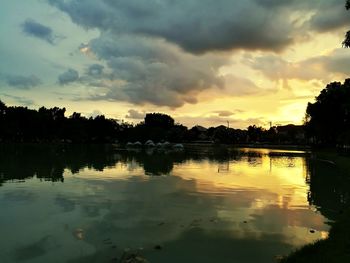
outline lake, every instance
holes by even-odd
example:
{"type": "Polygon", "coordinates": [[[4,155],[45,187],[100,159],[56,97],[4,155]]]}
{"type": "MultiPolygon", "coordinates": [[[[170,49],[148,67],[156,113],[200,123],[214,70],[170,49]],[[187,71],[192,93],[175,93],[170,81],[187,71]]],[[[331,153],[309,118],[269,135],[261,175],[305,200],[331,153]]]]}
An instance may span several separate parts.
{"type": "Polygon", "coordinates": [[[341,181],[336,174],[330,180],[328,173],[337,173],[331,163],[316,159],[312,152],[260,149],[199,147],[187,149],[183,152],[127,151],[104,145],[0,145],[0,262],[120,262],[123,255],[135,252],[150,263],[171,262],[276,262],[277,258],[313,241],[327,237],[331,221],[342,203],[343,191],[341,181]]]}

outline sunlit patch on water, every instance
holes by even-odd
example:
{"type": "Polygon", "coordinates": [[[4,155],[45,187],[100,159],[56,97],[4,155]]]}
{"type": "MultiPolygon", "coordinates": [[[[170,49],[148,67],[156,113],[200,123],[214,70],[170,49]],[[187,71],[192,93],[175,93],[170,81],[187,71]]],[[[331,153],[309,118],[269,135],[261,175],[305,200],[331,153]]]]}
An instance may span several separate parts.
{"type": "Polygon", "coordinates": [[[11,149],[6,149],[6,154],[0,155],[0,171],[2,175],[0,190],[0,230],[1,234],[0,249],[1,262],[14,262],[19,259],[24,262],[50,262],[57,257],[63,262],[104,262],[120,260],[125,250],[138,251],[142,247],[142,253],[124,256],[144,258],[151,262],[272,262],[276,256],[287,254],[300,246],[327,237],[329,226],[325,223],[333,218],[329,212],[330,200],[323,200],[320,195],[330,185],[333,192],[329,195],[333,203],[338,202],[337,186],[321,182],[318,175],[327,171],[326,163],[321,167],[311,162],[307,152],[260,149],[230,149],[217,152],[214,148],[203,151],[186,151],[182,153],[152,154],[141,152],[131,152],[102,148],[68,148],[63,151],[50,148],[37,150],[22,149],[26,154],[11,155],[11,149]]]}

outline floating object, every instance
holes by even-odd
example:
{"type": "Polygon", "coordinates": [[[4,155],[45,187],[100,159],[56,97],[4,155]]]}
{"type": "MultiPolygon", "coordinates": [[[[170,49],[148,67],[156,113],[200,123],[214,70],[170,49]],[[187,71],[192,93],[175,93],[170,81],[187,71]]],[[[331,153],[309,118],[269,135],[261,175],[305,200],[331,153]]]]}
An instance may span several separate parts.
{"type": "Polygon", "coordinates": [[[145,142],[145,146],[148,147],[155,147],[156,146],[152,140],[149,140],[145,142]]]}
{"type": "Polygon", "coordinates": [[[138,141],[137,141],[132,145],[135,147],[142,147],[142,143],[138,141]]]}
{"type": "Polygon", "coordinates": [[[156,245],[154,248],[154,249],[159,250],[163,249],[162,248],[162,246],[160,245],[156,245]]]}
{"type": "Polygon", "coordinates": [[[184,150],[184,148],[183,144],[175,144],[173,147],[173,149],[178,150],[184,150]]]}
{"type": "Polygon", "coordinates": [[[162,145],[163,148],[170,148],[171,146],[171,144],[170,143],[166,141],[166,143],[165,141],[162,145]]]}

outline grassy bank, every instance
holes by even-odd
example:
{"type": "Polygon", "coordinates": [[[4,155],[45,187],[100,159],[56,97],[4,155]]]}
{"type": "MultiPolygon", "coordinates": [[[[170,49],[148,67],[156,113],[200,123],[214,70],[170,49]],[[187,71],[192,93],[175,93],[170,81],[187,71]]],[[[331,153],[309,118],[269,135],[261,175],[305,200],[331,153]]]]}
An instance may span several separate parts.
{"type": "MultiPolygon", "coordinates": [[[[320,151],[315,154],[314,157],[316,161],[328,161],[329,163],[334,165],[334,170],[336,170],[342,175],[342,179],[348,190],[344,198],[345,201],[343,209],[339,210],[336,220],[332,225],[328,239],[318,241],[312,244],[307,245],[296,251],[290,255],[284,258],[279,262],[284,263],[317,263],[322,262],[329,263],[350,262],[350,210],[348,199],[350,195],[350,157],[338,155],[335,151],[320,151]]],[[[326,176],[334,176],[330,174],[326,176]]]]}

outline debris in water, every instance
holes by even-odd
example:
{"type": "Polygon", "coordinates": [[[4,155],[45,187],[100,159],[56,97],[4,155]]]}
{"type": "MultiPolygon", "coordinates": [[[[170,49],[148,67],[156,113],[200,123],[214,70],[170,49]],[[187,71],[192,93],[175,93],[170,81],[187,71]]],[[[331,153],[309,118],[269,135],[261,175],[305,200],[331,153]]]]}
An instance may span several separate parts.
{"type": "Polygon", "coordinates": [[[156,245],[154,248],[154,249],[159,250],[163,249],[162,248],[162,246],[160,245],[156,245]]]}
{"type": "Polygon", "coordinates": [[[149,263],[144,257],[139,254],[134,252],[130,252],[124,251],[119,262],[122,263],[149,263]]]}

